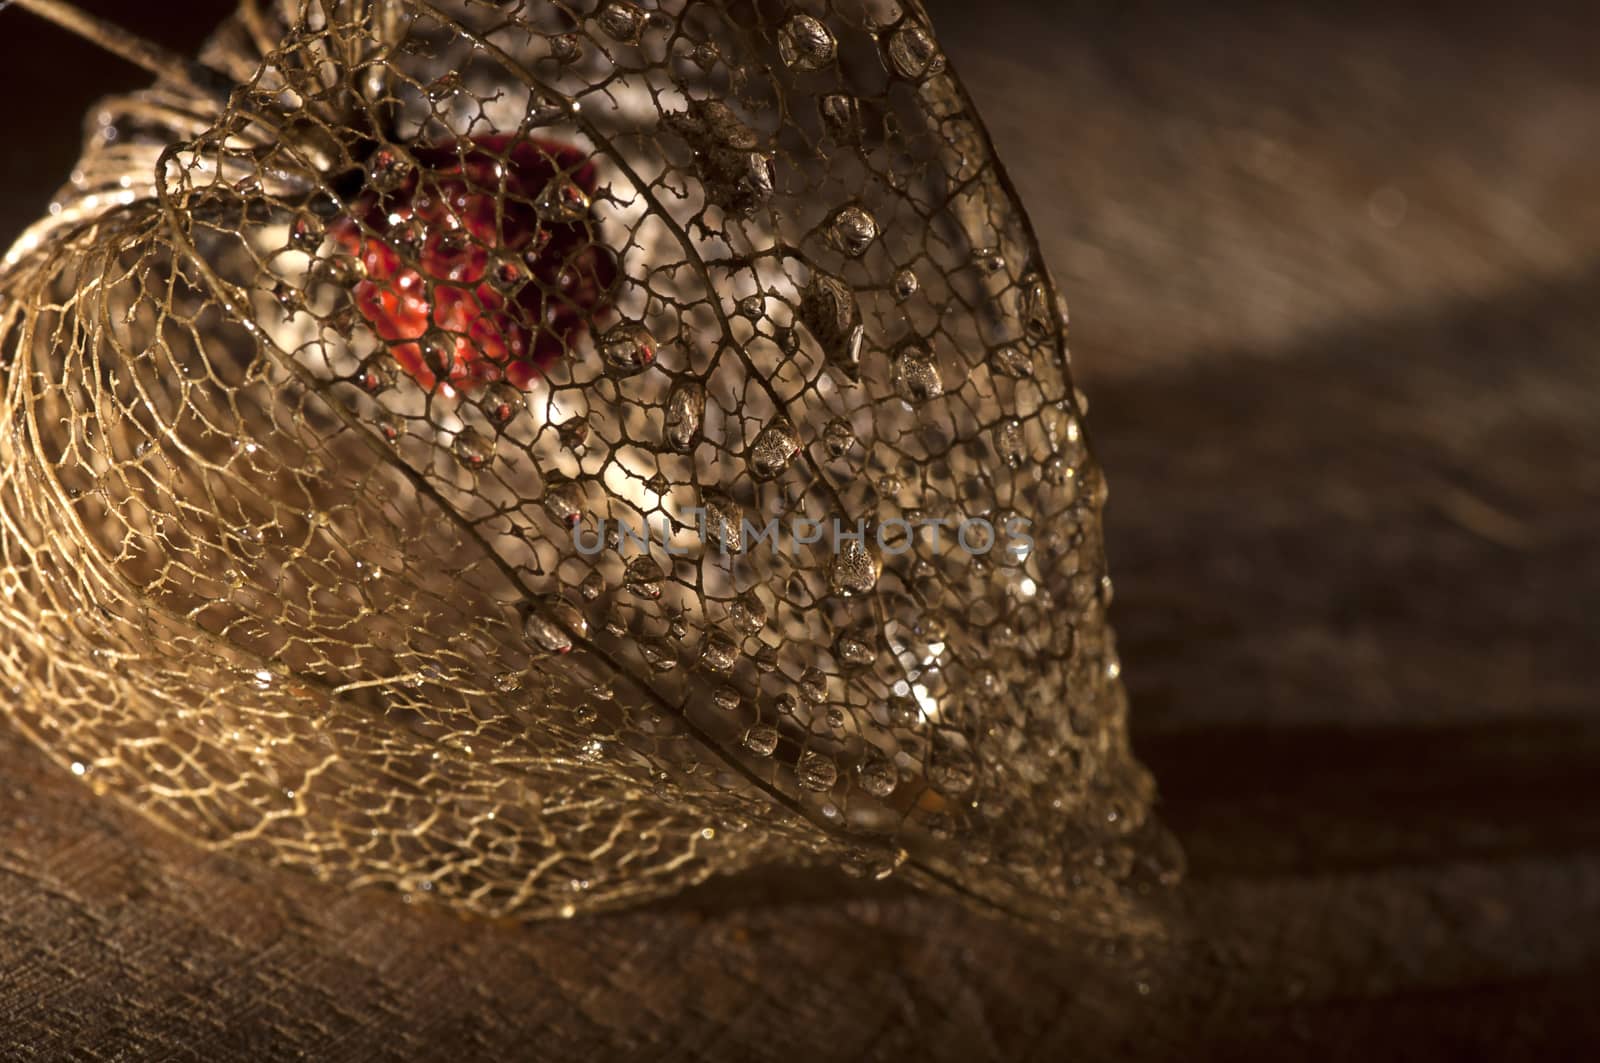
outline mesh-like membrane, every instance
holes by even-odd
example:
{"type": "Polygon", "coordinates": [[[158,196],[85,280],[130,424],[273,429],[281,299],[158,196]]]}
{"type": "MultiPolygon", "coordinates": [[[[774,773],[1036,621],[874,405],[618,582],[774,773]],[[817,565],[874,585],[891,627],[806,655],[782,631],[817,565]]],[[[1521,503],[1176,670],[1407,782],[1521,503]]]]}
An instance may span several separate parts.
{"type": "Polygon", "coordinates": [[[454,3],[246,3],[201,57],[239,84],[225,101],[173,80],[101,105],[74,181],[6,259],[0,453],[0,659],[10,716],[61,763],[186,836],[354,884],[378,882],[485,913],[570,914],[634,901],[758,863],[834,864],[861,876],[896,875],[1029,919],[1121,934],[1134,919],[1130,884],[1170,877],[1176,858],[1148,815],[1153,787],[1129,754],[1101,533],[1105,483],[1087,449],[1063,340],[1065,318],[1025,217],[923,12],[875,0],[454,3]]]}

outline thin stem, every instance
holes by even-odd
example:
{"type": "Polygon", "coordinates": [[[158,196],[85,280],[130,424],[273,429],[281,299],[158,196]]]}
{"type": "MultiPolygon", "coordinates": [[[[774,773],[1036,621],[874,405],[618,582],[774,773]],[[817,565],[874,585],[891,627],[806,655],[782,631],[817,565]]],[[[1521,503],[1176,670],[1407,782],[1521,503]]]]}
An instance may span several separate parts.
{"type": "Polygon", "coordinates": [[[110,21],[91,14],[65,0],[11,0],[0,4],[0,11],[14,4],[39,16],[113,54],[158,76],[183,82],[202,92],[225,99],[236,83],[224,73],[171,51],[110,21]]]}

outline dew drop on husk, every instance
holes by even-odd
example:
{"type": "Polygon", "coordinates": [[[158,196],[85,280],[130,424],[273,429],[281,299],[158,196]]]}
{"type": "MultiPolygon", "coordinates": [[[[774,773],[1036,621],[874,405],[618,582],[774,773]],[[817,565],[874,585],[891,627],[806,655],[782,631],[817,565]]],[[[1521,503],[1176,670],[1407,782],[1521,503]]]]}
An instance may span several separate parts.
{"type": "Polygon", "coordinates": [[[856,443],[856,435],[849,423],[841,419],[834,419],[825,426],[823,437],[825,446],[831,457],[840,458],[847,454],[856,443]]]}
{"type": "Polygon", "coordinates": [[[588,193],[573,178],[559,173],[547,183],[535,201],[534,208],[539,218],[545,222],[564,224],[580,221],[587,216],[591,205],[588,193]]]}
{"type": "Polygon", "coordinates": [[[944,387],[938,365],[931,351],[921,343],[911,342],[903,346],[894,358],[892,369],[894,385],[900,397],[910,404],[917,405],[944,394],[944,387]]]}
{"type": "Polygon", "coordinates": [[[811,71],[818,70],[832,61],[835,55],[837,46],[834,36],[822,22],[811,15],[801,14],[792,17],[780,31],[779,50],[782,61],[791,69],[799,71],[811,71]]]}
{"type": "Polygon", "coordinates": [[[824,129],[831,137],[842,143],[852,143],[860,139],[862,130],[859,102],[855,96],[846,94],[828,94],[819,99],[818,108],[824,129]]]}
{"type": "Polygon", "coordinates": [[[799,785],[804,789],[816,792],[825,792],[832,789],[837,782],[838,774],[837,766],[831,758],[820,752],[808,750],[801,755],[796,767],[796,774],[799,785]]]}
{"type": "Polygon", "coordinates": [[[656,358],[656,340],[643,325],[635,323],[623,323],[608,331],[600,340],[601,355],[607,372],[617,376],[627,376],[637,373],[650,366],[656,358]]]}
{"type": "Polygon", "coordinates": [[[751,473],[759,480],[771,480],[783,475],[800,451],[800,443],[793,424],[786,419],[779,417],[762,429],[750,446],[748,462],[751,473]]]}
{"type": "Polygon", "coordinates": [[[742,507],[730,497],[718,491],[707,491],[702,497],[704,540],[709,547],[728,554],[738,554],[744,549],[743,532],[745,517],[742,507]]]}
{"type": "Polygon", "coordinates": [[[840,366],[853,376],[858,373],[865,331],[855,293],[843,282],[835,277],[819,272],[813,276],[801,302],[799,318],[833,363],[840,366]]]}
{"type": "Polygon", "coordinates": [[[743,744],[746,749],[758,757],[770,757],[777,749],[779,742],[779,732],[774,726],[762,724],[749,728],[743,737],[743,744]]]}
{"type": "Polygon", "coordinates": [[[1034,367],[1031,357],[1017,345],[1007,344],[996,348],[991,354],[989,360],[994,369],[1005,376],[1018,379],[1034,376],[1034,367]]]}
{"type": "Polygon", "coordinates": [[[736,627],[747,635],[753,636],[759,634],[765,627],[768,621],[768,612],[759,595],[752,591],[741,595],[730,605],[730,616],[736,627]]]}
{"type": "Polygon", "coordinates": [[[598,28],[606,35],[621,44],[634,44],[638,42],[647,18],[642,9],[628,0],[605,0],[596,17],[598,28]]]}
{"type": "Polygon", "coordinates": [[[895,73],[904,78],[914,80],[942,72],[944,68],[944,60],[932,35],[925,27],[915,21],[907,21],[890,35],[887,51],[891,65],[895,73]]]}
{"type": "Polygon", "coordinates": [[[878,223],[872,213],[859,204],[851,204],[838,211],[833,217],[829,225],[828,236],[831,243],[839,252],[850,258],[858,258],[865,254],[879,235],[878,223]]]}
{"type": "Polygon", "coordinates": [[[523,633],[529,644],[538,649],[549,653],[564,654],[570,651],[573,646],[572,633],[562,626],[557,617],[551,614],[546,607],[536,607],[529,611],[524,621],[523,633]]]}
{"type": "Polygon", "coordinates": [[[664,576],[661,566],[654,558],[647,555],[634,559],[627,565],[624,586],[630,593],[640,598],[651,600],[658,599],[662,593],[662,583],[664,576]]]}
{"type": "Polygon", "coordinates": [[[875,588],[881,569],[879,561],[864,544],[853,540],[844,540],[830,562],[828,575],[830,587],[835,595],[850,596],[868,593],[875,588]]]}
{"type": "Polygon", "coordinates": [[[708,670],[718,673],[725,674],[731,671],[738,657],[738,646],[723,635],[714,634],[708,637],[702,649],[701,662],[708,670]]]}
{"type": "Polygon", "coordinates": [[[896,273],[893,279],[893,290],[897,299],[904,301],[909,299],[916,295],[920,288],[920,280],[915,272],[910,269],[902,269],[896,273]]]}
{"type": "Polygon", "coordinates": [[[857,775],[861,788],[872,797],[880,799],[889,797],[895,790],[898,784],[897,772],[888,761],[879,757],[875,757],[862,763],[857,769],[857,775]]]}
{"type": "Polygon", "coordinates": [[[474,471],[482,469],[490,463],[494,454],[494,444],[475,429],[469,427],[462,429],[457,433],[452,445],[456,457],[463,466],[474,471]]]}
{"type": "Polygon", "coordinates": [[[696,381],[686,381],[675,385],[666,402],[664,416],[666,442],[674,451],[689,452],[700,436],[705,409],[705,393],[703,385],[696,381]]]}
{"type": "Polygon", "coordinates": [[[526,400],[522,391],[510,384],[502,382],[490,386],[484,395],[483,406],[484,413],[493,424],[502,428],[509,424],[520,414],[526,410],[526,400]]]}

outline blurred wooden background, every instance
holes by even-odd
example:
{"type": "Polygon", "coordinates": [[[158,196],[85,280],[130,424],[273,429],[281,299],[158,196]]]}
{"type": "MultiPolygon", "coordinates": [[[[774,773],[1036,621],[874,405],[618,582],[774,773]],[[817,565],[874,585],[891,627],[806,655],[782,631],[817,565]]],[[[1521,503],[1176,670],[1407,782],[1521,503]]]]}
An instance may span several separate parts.
{"type": "MultiPolygon", "coordinates": [[[[1164,811],[1192,858],[1180,940],[1135,969],[1048,948],[932,900],[776,873],[598,921],[528,926],[467,920],[386,894],[346,895],[304,879],[195,852],[61,776],[9,732],[0,740],[0,1043],[7,1058],[968,1060],[1037,1058],[1490,1059],[1547,1056],[1600,1038],[1600,359],[1600,66],[1593,63],[1596,17],[1576,5],[1456,5],[1447,17],[1378,3],[1170,5],[938,0],[935,27],[989,122],[1073,308],[1073,351],[1112,491],[1109,538],[1137,748],[1163,785],[1164,811]]],[[[140,83],[135,72],[9,10],[0,14],[4,238],[40,208],[75,156],[78,117],[93,96],[140,83]]],[[[193,0],[146,7],[92,2],[175,46],[192,47],[224,5],[193,0]]]]}

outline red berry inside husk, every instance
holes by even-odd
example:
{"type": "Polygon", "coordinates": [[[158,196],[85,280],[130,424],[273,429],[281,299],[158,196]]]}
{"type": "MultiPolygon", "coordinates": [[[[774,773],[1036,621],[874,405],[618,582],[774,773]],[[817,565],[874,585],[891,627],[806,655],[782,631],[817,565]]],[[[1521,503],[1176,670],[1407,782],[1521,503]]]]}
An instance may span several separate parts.
{"type": "Polygon", "coordinates": [[[351,288],[355,305],[404,370],[423,387],[431,390],[442,379],[467,393],[502,378],[523,390],[572,346],[608,306],[617,271],[615,255],[596,243],[587,205],[595,187],[596,167],[586,154],[570,145],[499,134],[411,149],[416,165],[387,189],[374,180],[328,230],[340,251],[360,258],[366,275],[351,288]]]}

